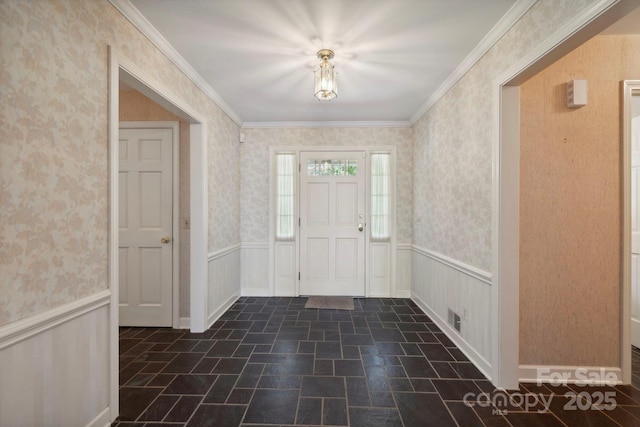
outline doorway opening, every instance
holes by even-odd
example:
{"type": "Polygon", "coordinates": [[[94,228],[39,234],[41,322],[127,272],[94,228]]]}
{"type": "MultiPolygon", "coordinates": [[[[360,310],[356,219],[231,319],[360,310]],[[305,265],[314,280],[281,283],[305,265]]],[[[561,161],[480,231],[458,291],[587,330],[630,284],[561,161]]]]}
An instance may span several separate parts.
{"type": "Polygon", "coordinates": [[[290,296],[311,295],[397,298],[396,267],[396,146],[363,146],[291,147],[270,147],[270,261],[270,279],[269,296],[290,296]]]}
{"type": "Polygon", "coordinates": [[[119,169],[119,93],[121,82],[135,90],[186,122],[189,127],[189,192],[190,196],[189,209],[189,219],[192,236],[189,247],[189,267],[190,273],[189,294],[189,326],[192,332],[203,332],[206,328],[206,302],[207,254],[207,197],[206,136],[204,127],[205,119],[184,101],[178,98],[166,87],[155,80],[116,50],[110,47],[109,52],[109,222],[109,289],[111,293],[109,323],[109,380],[110,384],[109,405],[111,420],[115,420],[119,414],[119,362],[118,358],[119,302],[119,189],[118,181],[119,169]]]}
{"type": "Polygon", "coordinates": [[[624,380],[640,388],[640,215],[638,208],[640,201],[640,80],[629,80],[622,83],[622,126],[623,142],[622,146],[623,156],[623,230],[624,235],[623,244],[624,251],[623,268],[623,317],[622,330],[623,352],[622,356],[624,380]]]}
{"type": "MultiPolygon", "coordinates": [[[[493,371],[492,380],[495,386],[507,388],[518,388],[518,381],[537,380],[536,366],[520,366],[519,360],[519,248],[520,150],[519,115],[520,99],[519,86],[531,77],[605,29],[637,7],[637,2],[629,1],[601,2],[558,31],[528,55],[497,78],[494,87],[494,139],[493,152],[494,156],[493,207],[493,264],[492,269],[493,285],[492,290],[495,313],[492,328],[493,344],[492,361],[493,371]]],[[[622,276],[620,287],[621,306],[619,322],[623,330],[623,340],[629,300],[624,298],[624,291],[628,285],[625,272],[622,276]]],[[[630,345],[620,349],[620,368],[615,369],[622,372],[622,383],[629,383],[628,373],[630,366],[630,345]]]]}
{"type": "Polygon", "coordinates": [[[300,243],[299,251],[300,267],[300,295],[350,296],[365,296],[365,225],[367,221],[365,205],[366,199],[366,156],[364,151],[352,151],[320,152],[308,151],[300,153],[300,163],[305,168],[299,168],[300,190],[299,194],[300,212],[299,221],[300,243]]]}

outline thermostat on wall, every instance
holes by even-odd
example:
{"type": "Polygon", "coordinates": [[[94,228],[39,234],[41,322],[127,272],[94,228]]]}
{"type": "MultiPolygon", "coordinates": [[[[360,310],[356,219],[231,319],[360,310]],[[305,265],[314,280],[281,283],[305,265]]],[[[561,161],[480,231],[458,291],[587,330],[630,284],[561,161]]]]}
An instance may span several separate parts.
{"type": "Polygon", "coordinates": [[[576,108],[586,106],[587,102],[587,80],[572,80],[567,83],[567,108],[576,108]]]}

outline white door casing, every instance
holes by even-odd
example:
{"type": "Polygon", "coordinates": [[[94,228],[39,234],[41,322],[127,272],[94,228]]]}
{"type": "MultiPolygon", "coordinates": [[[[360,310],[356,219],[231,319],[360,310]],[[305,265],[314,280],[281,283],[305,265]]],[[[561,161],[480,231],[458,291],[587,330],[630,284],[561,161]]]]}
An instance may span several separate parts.
{"type": "Polygon", "coordinates": [[[300,152],[300,159],[300,295],[340,295],[365,296],[365,222],[367,217],[365,212],[366,158],[364,151],[355,151],[335,152],[300,152]]]}
{"type": "Polygon", "coordinates": [[[631,191],[632,196],[631,207],[631,316],[631,344],[640,348],[640,239],[640,117],[635,117],[632,119],[631,144],[631,191]]]}
{"type": "Polygon", "coordinates": [[[119,318],[120,326],[172,326],[173,308],[173,232],[173,129],[120,129],[119,142],[119,318]]]}

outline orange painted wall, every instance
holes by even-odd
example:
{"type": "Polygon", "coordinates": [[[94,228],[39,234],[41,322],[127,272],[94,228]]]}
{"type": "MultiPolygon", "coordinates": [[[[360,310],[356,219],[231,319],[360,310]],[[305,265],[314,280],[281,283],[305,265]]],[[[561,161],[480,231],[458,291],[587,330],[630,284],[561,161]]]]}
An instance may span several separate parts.
{"type": "Polygon", "coordinates": [[[620,80],[640,78],[640,35],[627,36],[597,36],[521,85],[520,269],[520,364],[539,365],[620,366],[620,323],[621,191],[620,80]],[[586,79],[588,83],[588,105],[578,109],[566,108],[566,83],[573,79],[586,79]]]}

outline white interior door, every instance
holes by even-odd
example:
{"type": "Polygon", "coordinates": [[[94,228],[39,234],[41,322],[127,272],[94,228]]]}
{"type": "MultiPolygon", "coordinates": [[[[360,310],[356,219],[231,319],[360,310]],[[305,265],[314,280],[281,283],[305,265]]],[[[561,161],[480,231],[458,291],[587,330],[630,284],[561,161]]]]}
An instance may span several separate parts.
{"type": "Polygon", "coordinates": [[[634,117],[632,120],[632,137],[631,141],[632,163],[631,173],[632,185],[632,213],[631,217],[632,241],[631,283],[632,289],[631,316],[631,341],[632,345],[640,348],[640,242],[640,117],[634,117]]]}
{"type": "Polygon", "coordinates": [[[336,295],[365,296],[365,184],[366,170],[365,153],[360,151],[354,152],[301,152],[300,157],[301,166],[300,171],[300,295],[336,295]]]}
{"type": "Polygon", "coordinates": [[[172,260],[173,240],[172,235],[173,171],[173,129],[120,129],[119,135],[119,321],[121,326],[172,326],[172,260]]]}

